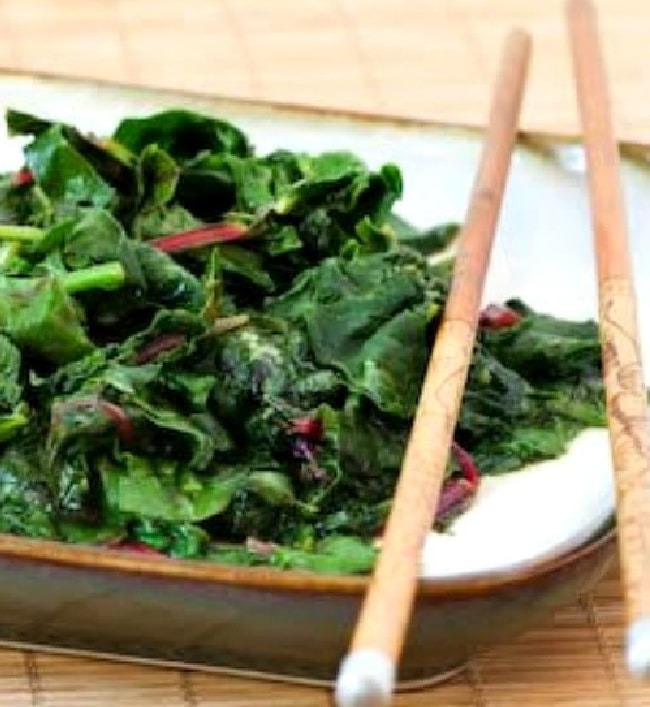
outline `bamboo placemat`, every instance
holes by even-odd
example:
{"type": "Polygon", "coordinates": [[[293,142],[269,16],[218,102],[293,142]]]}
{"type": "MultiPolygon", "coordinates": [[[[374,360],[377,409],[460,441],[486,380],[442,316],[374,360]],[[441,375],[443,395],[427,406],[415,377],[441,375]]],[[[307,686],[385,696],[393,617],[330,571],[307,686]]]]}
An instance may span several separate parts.
{"type": "MultiPolygon", "coordinates": [[[[533,32],[536,46],[522,122],[525,128],[575,133],[577,118],[560,0],[242,0],[0,0],[0,66],[173,88],[478,124],[484,119],[502,37],[513,23],[521,23],[533,32]]],[[[451,682],[434,689],[398,697],[399,707],[480,705],[486,707],[573,705],[577,707],[650,706],[650,690],[626,679],[621,661],[622,609],[615,572],[602,583],[595,596],[567,608],[543,626],[481,658],[451,682]]],[[[63,707],[241,707],[259,705],[314,707],[329,704],[324,691],[231,678],[0,649],[0,705],[63,707]]],[[[650,38],[650,4],[645,0],[598,0],[620,136],[633,140],[650,140],[650,75],[645,58],[650,38]]]]}

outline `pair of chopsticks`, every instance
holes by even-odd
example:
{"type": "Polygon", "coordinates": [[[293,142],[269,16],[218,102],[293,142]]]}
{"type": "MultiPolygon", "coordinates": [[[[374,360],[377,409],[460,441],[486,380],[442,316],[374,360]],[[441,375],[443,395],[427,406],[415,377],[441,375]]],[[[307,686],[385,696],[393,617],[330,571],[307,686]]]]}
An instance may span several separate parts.
{"type": "MultiPolygon", "coordinates": [[[[507,39],[496,84],[482,154],[459,243],[448,300],[428,366],[377,564],[353,636],[349,653],[342,663],[336,687],[337,707],[374,707],[389,704],[417,589],[421,553],[435,513],[473,351],[484,283],[513,151],[531,49],[530,35],[515,29],[507,39]]],[[[650,673],[650,430],[640,352],[635,297],[628,250],[628,239],[621,185],[618,146],[613,132],[605,67],[600,44],[596,13],[589,0],[568,0],[567,13],[576,87],[586,150],[598,279],[599,315],[610,440],[615,477],[619,551],[627,615],[629,669],[632,674],[650,673]]]]}

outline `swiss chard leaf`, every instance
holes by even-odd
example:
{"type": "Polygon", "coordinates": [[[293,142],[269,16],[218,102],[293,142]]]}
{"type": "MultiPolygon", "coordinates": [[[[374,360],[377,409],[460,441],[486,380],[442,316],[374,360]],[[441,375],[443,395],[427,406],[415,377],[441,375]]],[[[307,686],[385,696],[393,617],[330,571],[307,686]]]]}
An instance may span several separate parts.
{"type": "Polygon", "coordinates": [[[269,564],[283,570],[291,569],[326,574],[341,575],[366,574],[372,570],[378,553],[370,543],[353,536],[333,536],[323,540],[311,550],[307,550],[278,545],[252,544],[248,546],[217,545],[208,552],[208,558],[221,563],[252,566],[269,564]]]}
{"type": "Polygon", "coordinates": [[[101,140],[89,135],[84,134],[73,126],[48,120],[44,120],[36,116],[16,110],[9,109],[6,116],[8,131],[10,135],[30,135],[37,138],[54,127],[58,127],[64,137],[93,167],[103,180],[127,195],[133,191],[135,178],[133,169],[134,157],[129,151],[109,140],[101,140]]]}
{"type": "Polygon", "coordinates": [[[134,243],[133,248],[146,284],[146,295],[148,302],[168,309],[185,308],[191,311],[200,311],[205,304],[205,293],[198,278],[168,255],[145,243],[134,243]]]}
{"type": "Polygon", "coordinates": [[[57,535],[55,518],[46,483],[38,477],[38,467],[32,454],[22,445],[12,445],[0,454],[0,515],[0,532],[39,538],[49,539],[57,535]]]}
{"type": "Polygon", "coordinates": [[[81,312],[67,292],[62,280],[55,276],[30,279],[0,277],[0,330],[22,349],[52,362],[60,364],[79,358],[92,350],[93,346],[83,327],[81,312]]]}
{"type": "Polygon", "coordinates": [[[55,125],[41,133],[25,149],[26,164],[34,176],[37,183],[53,204],[62,212],[74,212],[76,208],[85,206],[106,207],[115,199],[115,191],[97,172],[94,168],[71,144],[66,138],[61,125],[55,125]]]}
{"type": "Polygon", "coordinates": [[[150,238],[183,229],[193,223],[193,218],[178,206],[170,209],[176,190],[180,174],[180,168],[172,157],[156,145],[147,145],[138,157],[136,168],[137,200],[137,211],[131,225],[132,232],[138,237],[150,238]]]}
{"type": "Polygon", "coordinates": [[[162,149],[156,145],[148,145],[141,152],[136,163],[139,208],[148,209],[165,206],[173,199],[177,186],[180,170],[175,161],[162,149]]]}
{"type": "Polygon", "coordinates": [[[125,271],[128,281],[141,287],[145,285],[144,278],[135,248],[127,236],[118,220],[109,212],[103,209],[82,210],[78,218],[64,221],[52,229],[44,241],[57,241],[65,266],[69,269],[77,269],[108,262],[120,262],[125,271]]]}
{"type": "Polygon", "coordinates": [[[438,225],[432,228],[422,230],[415,228],[404,219],[391,212],[386,219],[386,224],[395,234],[400,243],[414,249],[427,256],[433,255],[448,248],[458,236],[461,227],[455,222],[438,225]]]}
{"type": "Polygon", "coordinates": [[[590,321],[577,322],[562,320],[545,314],[534,312],[523,303],[514,299],[505,304],[522,315],[521,323],[510,328],[484,332],[485,346],[506,366],[518,371],[531,381],[549,384],[555,381],[574,381],[596,379],[601,375],[601,349],[597,323],[590,321]]]}
{"type": "Polygon", "coordinates": [[[165,461],[122,454],[118,464],[105,464],[102,469],[102,476],[109,508],[138,517],[183,523],[200,521],[221,513],[227,508],[235,494],[245,483],[245,476],[238,473],[200,477],[188,471],[179,471],[177,466],[165,461]]]}
{"type": "Polygon", "coordinates": [[[131,516],[129,522],[131,536],[137,542],[144,542],[148,546],[173,557],[186,558],[203,558],[209,549],[210,537],[208,533],[198,525],[193,523],[161,521],[160,519],[152,519],[145,517],[135,518],[131,516]]]}
{"type": "Polygon", "coordinates": [[[30,420],[28,407],[22,400],[24,388],[23,382],[21,354],[17,347],[5,336],[0,335],[0,369],[3,375],[3,385],[0,391],[0,444],[5,443],[17,435],[19,431],[25,428],[30,420]]]}
{"type": "Polygon", "coordinates": [[[271,556],[270,564],[283,569],[295,569],[326,574],[366,574],[372,570],[377,556],[377,551],[368,542],[352,536],[332,536],[321,541],[314,550],[310,552],[287,548],[277,548],[271,556]]]}
{"type": "Polygon", "coordinates": [[[0,392],[0,412],[4,412],[11,411],[22,400],[23,390],[21,371],[21,355],[19,349],[5,336],[0,335],[0,371],[2,371],[3,383],[0,392]]]}
{"type": "Polygon", "coordinates": [[[170,109],[151,116],[128,118],[123,120],[114,133],[114,140],[136,154],[140,154],[150,145],[156,145],[181,162],[193,159],[203,152],[216,153],[230,153],[244,157],[251,155],[251,147],[246,137],[239,129],[227,122],[182,109],[170,109]]]}
{"type": "Polygon", "coordinates": [[[182,206],[174,203],[163,208],[156,208],[138,212],[134,217],[131,227],[134,237],[143,240],[149,240],[159,237],[188,231],[202,224],[195,216],[182,206]]]}
{"type": "MultiPolygon", "coordinates": [[[[414,411],[427,358],[427,331],[432,315],[437,311],[428,303],[429,296],[422,281],[418,282],[408,268],[418,268],[418,260],[408,265],[393,257],[380,254],[349,261],[329,259],[300,278],[293,290],[278,299],[271,307],[271,311],[293,322],[304,324],[316,360],[320,365],[335,368],[345,373],[350,389],[367,396],[384,412],[401,416],[410,416],[414,411]]],[[[441,294],[445,285],[442,281],[438,284],[441,294]]]]}
{"type": "Polygon", "coordinates": [[[399,170],[391,165],[386,165],[378,172],[370,172],[360,160],[352,154],[343,152],[334,152],[312,157],[304,157],[301,161],[302,179],[284,188],[273,209],[281,214],[305,215],[325,202],[328,208],[342,213],[351,214],[355,222],[367,215],[375,219],[380,219],[388,213],[396,199],[401,196],[403,187],[399,170]]]}

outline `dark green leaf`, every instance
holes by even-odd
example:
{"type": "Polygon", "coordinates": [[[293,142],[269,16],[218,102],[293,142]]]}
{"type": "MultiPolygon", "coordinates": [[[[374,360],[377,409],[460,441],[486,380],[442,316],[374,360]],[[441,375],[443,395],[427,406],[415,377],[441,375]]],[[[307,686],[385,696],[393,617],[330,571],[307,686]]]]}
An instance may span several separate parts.
{"type": "Polygon", "coordinates": [[[58,277],[46,277],[37,279],[7,278],[0,277],[0,329],[20,347],[47,360],[60,364],[79,358],[91,351],[93,347],[84,330],[81,320],[80,312],[58,277]]]}
{"type": "Polygon", "coordinates": [[[251,148],[245,135],[236,127],[222,120],[180,109],[173,109],[145,117],[127,118],[121,122],[114,134],[114,139],[138,155],[150,145],[156,145],[178,160],[189,160],[204,152],[219,153],[230,153],[244,157],[250,155],[251,148]]]}
{"type": "Polygon", "coordinates": [[[39,538],[52,538],[57,534],[53,522],[52,508],[49,500],[46,486],[39,477],[34,458],[24,447],[18,445],[9,447],[0,456],[0,509],[0,532],[39,538]]]}
{"type": "Polygon", "coordinates": [[[125,270],[129,281],[141,287],[145,284],[139,261],[132,243],[127,237],[120,223],[106,210],[95,209],[82,212],[80,218],[62,222],[51,230],[53,240],[58,240],[64,263],[70,269],[84,268],[96,264],[117,261],[121,263],[125,270]]]}
{"type": "Polygon", "coordinates": [[[20,402],[23,392],[23,387],[21,379],[21,356],[19,351],[7,337],[0,335],[0,370],[2,373],[2,386],[0,389],[0,412],[4,412],[11,411],[20,402]]]}
{"type": "Polygon", "coordinates": [[[404,265],[382,255],[349,261],[328,260],[302,277],[293,289],[273,305],[273,311],[293,321],[304,322],[315,358],[322,365],[336,368],[344,372],[352,389],[369,397],[381,410],[402,416],[412,415],[416,403],[427,358],[427,328],[433,312],[426,302],[427,293],[404,265]]]}
{"type": "Polygon", "coordinates": [[[415,228],[404,219],[395,214],[390,214],[385,221],[393,231],[398,240],[403,244],[413,248],[425,255],[435,254],[448,248],[458,236],[461,227],[456,223],[442,224],[429,229],[420,230],[415,228]]]}
{"type": "Polygon", "coordinates": [[[72,210],[79,206],[88,206],[103,207],[109,205],[115,197],[114,191],[98,174],[93,167],[70,143],[64,136],[61,126],[55,125],[39,135],[25,150],[26,164],[34,175],[38,184],[50,200],[61,208],[72,210]]]}
{"type": "Polygon", "coordinates": [[[309,552],[287,548],[279,548],[274,551],[271,557],[271,564],[284,569],[297,569],[326,574],[365,574],[372,570],[377,554],[376,550],[367,542],[354,537],[334,536],[322,541],[313,552],[309,552]]]}
{"type": "Polygon", "coordinates": [[[202,224],[188,211],[178,204],[173,204],[164,208],[157,208],[137,213],[133,220],[132,229],[134,237],[145,240],[188,231],[202,224]]]}
{"type": "Polygon", "coordinates": [[[102,472],[109,506],[127,514],[148,518],[179,522],[196,522],[221,513],[227,508],[235,493],[245,482],[245,477],[239,474],[222,474],[209,477],[199,477],[186,471],[179,471],[175,463],[146,459],[127,454],[121,457],[122,465],[104,465],[102,472]]]}
{"type": "Polygon", "coordinates": [[[286,475],[275,471],[255,471],[249,475],[247,483],[248,489],[273,506],[291,505],[295,503],[296,499],[291,482],[286,475]]]}
{"type": "Polygon", "coordinates": [[[185,308],[191,311],[200,311],[205,303],[205,295],[200,282],[191,272],[179,264],[170,256],[145,243],[134,243],[133,247],[146,284],[146,297],[149,302],[169,309],[180,308],[185,308]]]}
{"type": "Polygon", "coordinates": [[[89,135],[85,135],[71,125],[65,124],[58,124],[53,121],[45,120],[33,115],[10,109],[7,113],[7,126],[10,135],[29,135],[38,137],[57,125],[65,138],[93,167],[101,177],[112,186],[130,192],[134,185],[133,162],[133,157],[128,151],[107,140],[99,140],[89,135]]]}
{"type": "Polygon", "coordinates": [[[486,332],[484,336],[485,345],[505,366],[515,369],[531,381],[575,380],[599,378],[601,362],[601,350],[597,324],[593,321],[573,322],[534,312],[521,302],[514,300],[505,304],[522,314],[521,324],[510,328],[486,332]]]}
{"type": "Polygon", "coordinates": [[[138,159],[136,169],[137,176],[139,209],[147,210],[166,206],[173,199],[178,181],[180,170],[175,161],[162,149],[156,145],[148,145],[141,152],[138,159]]]}

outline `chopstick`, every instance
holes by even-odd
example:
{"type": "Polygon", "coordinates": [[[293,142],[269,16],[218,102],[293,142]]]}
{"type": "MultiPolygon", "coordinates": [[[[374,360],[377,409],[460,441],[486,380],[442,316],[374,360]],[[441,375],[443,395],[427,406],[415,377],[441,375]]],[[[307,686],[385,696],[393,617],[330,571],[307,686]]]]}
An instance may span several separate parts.
{"type": "Polygon", "coordinates": [[[634,676],[650,673],[650,425],[639,342],[635,292],[630,261],[626,220],[620,175],[620,160],[612,122],[608,86],[595,9],[588,0],[571,0],[567,5],[567,17],[573,57],[574,75],[585,145],[598,283],[599,317],[609,433],[615,480],[619,554],[626,611],[628,671],[634,676]]]}
{"type": "Polygon", "coordinates": [[[371,707],[390,703],[397,668],[417,587],[421,555],[426,537],[432,525],[473,351],[485,277],[516,137],[518,120],[530,55],[530,36],[516,29],[507,38],[495,87],[482,155],[461,234],[447,304],[428,365],[376,567],[360,613],[349,653],[341,664],[336,687],[336,701],[339,707],[371,707]]]}

